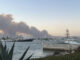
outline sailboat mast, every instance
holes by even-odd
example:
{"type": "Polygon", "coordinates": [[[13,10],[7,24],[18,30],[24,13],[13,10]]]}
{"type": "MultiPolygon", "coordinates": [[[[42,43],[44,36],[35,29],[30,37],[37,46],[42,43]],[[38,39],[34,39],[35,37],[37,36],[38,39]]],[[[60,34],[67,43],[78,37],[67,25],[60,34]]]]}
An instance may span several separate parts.
{"type": "Polygon", "coordinates": [[[68,40],[69,36],[69,31],[70,30],[66,29],[66,37],[68,40]]]}

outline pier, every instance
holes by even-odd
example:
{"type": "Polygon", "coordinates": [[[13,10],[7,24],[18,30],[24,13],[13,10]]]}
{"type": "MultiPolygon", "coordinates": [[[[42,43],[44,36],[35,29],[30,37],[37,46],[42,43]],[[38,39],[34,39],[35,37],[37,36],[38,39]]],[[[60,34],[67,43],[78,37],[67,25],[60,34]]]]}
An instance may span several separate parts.
{"type": "Polygon", "coordinates": [[[73,50],[77,49],[80,45],[80,44],[53,44],[49,45],[43,44],[43,50],[60,50],[67,51],[71,49],[72,50],[73,50]]]}

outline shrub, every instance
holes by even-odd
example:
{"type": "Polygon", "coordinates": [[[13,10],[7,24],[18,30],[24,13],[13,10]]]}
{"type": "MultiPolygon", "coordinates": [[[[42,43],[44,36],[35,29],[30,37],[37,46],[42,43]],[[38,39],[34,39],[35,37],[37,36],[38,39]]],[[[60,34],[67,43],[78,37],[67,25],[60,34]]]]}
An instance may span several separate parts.
{"type": "MultiPolygon", "coordinates": [[[[13,55],[15,44],[14,42],[12,46],[10,50],[10,52],[7,48],[6,42],[4,46],[1,41],[0,44],[0,60],[12,60],[13,59],[13,55]]],[[[29,49],[29,46],[20,58],[19,60],[23,60],[26,54],[29,49]]],[[[33,56],[32,55],[30,56],[24,60],[31,60],[29,59],[33,56]]]]}

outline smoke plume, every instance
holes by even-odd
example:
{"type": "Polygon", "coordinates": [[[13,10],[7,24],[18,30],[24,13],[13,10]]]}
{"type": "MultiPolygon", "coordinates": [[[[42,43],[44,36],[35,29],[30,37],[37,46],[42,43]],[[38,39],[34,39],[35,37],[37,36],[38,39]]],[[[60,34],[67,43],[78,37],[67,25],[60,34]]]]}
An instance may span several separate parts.
{"type": "Polygon", "coordinates": [[[7,35],[11,37],[15,37],[17,35],[17,31],[18,32],[29,34],[33,36],[34,37],[42,38],[46,37],[50,37],[50,36],[46,30],[40,31],[35,27],[30,27],[26,24],[23,22],[18,22],[20,23],[13,22],[13,19],[11,14],[3,15],[2,13],[0,16],[0,31],[1,29],[4,33],[4,35],[7,35]]]}

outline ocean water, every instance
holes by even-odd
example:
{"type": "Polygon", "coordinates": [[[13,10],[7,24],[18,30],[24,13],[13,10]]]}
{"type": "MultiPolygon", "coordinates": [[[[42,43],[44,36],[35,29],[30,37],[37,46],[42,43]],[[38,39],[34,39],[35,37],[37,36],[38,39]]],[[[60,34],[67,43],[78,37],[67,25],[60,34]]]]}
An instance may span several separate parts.
{"type": "MultiPolygon", "coordinates": [[[[40,41],[36,41],[38,40],[31,42],[15,42],[15,46],[14,51],[13,60],[18,60],[22,55],[27,48],[30,47],[25,57],[26,58],[31,55],[33,54],[32,58],[38,58],[43,57],[52,53],[53,52],[43,51],[43,49],[42,42],[40,41]]],[[[13,44],[13,42],[6,42],[6,44],[9,50],[10,50],[13,44]]]]}

